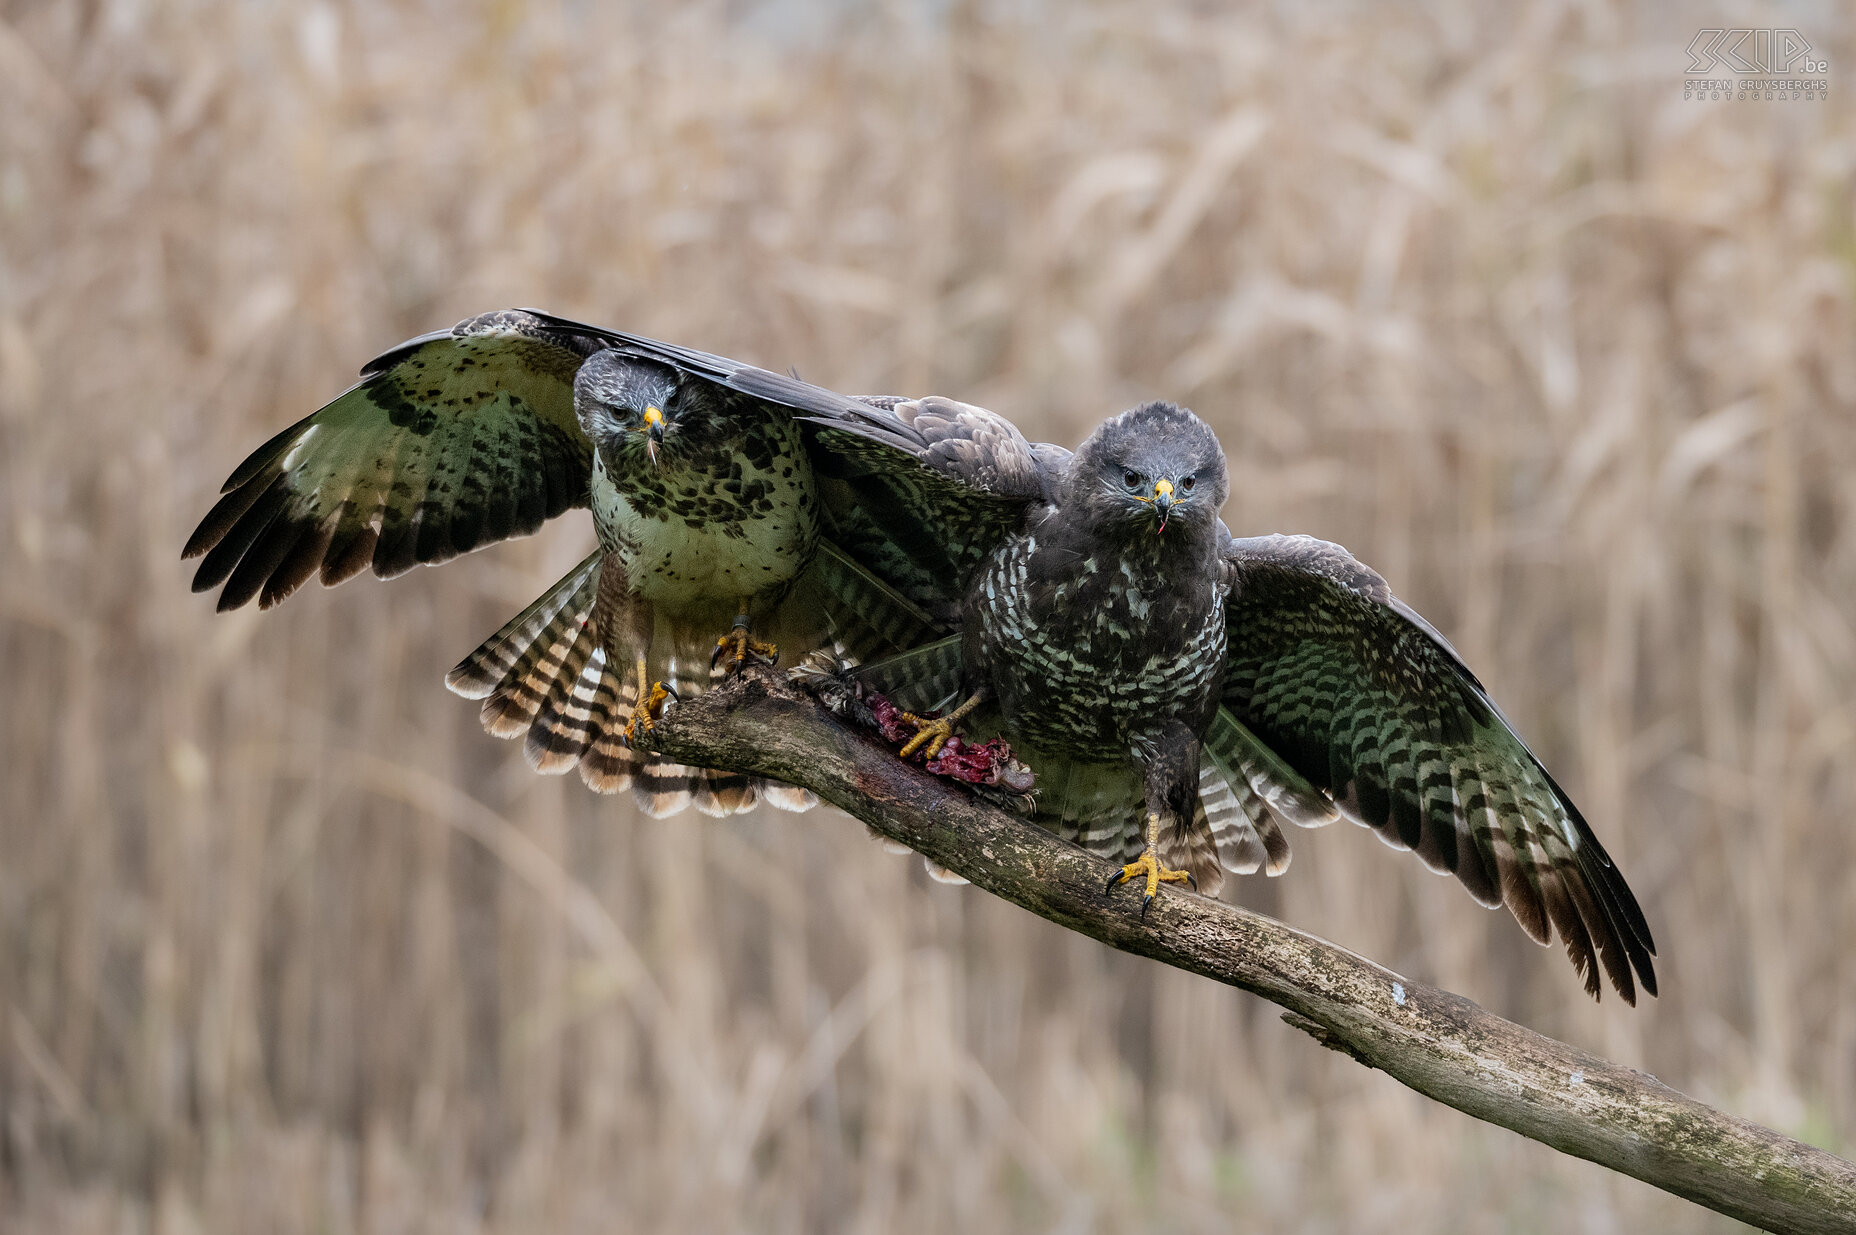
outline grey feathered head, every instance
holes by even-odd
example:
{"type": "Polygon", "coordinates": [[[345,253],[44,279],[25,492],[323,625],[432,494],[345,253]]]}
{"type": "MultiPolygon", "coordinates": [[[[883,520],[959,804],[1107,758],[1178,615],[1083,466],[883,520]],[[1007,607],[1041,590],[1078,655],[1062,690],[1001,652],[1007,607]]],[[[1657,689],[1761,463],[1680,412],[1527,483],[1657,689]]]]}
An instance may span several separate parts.
{"type": "Polygon", "coordinates": [[[659,446],[675,429],[679,406],[680,381],[677,371],[671,366],[631,356],[609,349],[595,353],[582,364],[574,381],[574,407],[583,429],[601,451],[615,456],[641,449],[655,464],[659,446]]]}
{"type": "Polygon", "coordinates": [[[1167,402],[1144,403],[1103,423],[1081,446],[1070,466],[1066,505],[1098,526],[1165,533],[1173,527],[1190,530],[1214,524],[1228,491],[1225,456],[1213,430],[1188,410],[1167,402]]]}

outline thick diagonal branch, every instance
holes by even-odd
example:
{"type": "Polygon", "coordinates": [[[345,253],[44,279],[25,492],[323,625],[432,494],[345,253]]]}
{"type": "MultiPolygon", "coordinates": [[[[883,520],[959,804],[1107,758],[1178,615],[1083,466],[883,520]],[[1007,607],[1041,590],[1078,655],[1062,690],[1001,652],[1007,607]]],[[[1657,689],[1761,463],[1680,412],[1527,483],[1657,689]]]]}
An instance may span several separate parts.
{"type": "Polygon", "coordinates": [[[755,669],[700,699],[676,707],[653,735],[654,747],[685,763],[768,776],[799,785],[996,895],[1112,946],[1237,986],[1283,1006],[1289,1023],[1431,1098],[1752,1224],[1781,1232],[1856,1232],[1856,1165],[1690,1099],[1644,1073],[1605,1061],[1490,1014],[1465,998],[1402,977],[1337,946],[1245,909],[1180,892],[1164,892],[1144,921],[1125,902],[1105,894],[1106,863],[897,759],[891,752],[845,726],[772,674],[755,669]]]}

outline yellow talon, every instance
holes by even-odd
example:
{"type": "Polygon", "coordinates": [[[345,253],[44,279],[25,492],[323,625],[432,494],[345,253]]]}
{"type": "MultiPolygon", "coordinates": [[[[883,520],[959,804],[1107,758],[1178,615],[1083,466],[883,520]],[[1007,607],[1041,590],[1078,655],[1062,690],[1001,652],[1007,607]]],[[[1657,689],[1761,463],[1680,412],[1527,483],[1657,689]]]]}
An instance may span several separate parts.
{"type": "Polygon", "coordinates": [[[903,711],[902,718],[918,726],[917,731],[899,751],[901,758],[908,758],[919,750],[924,751],[927,758],[931,760],[936,757],[954,732],[954,725],[948,718],[928,719],[903,711]]]}
{"type": "Polygon", "coordinates": [[[1188,883],[1196,888],[1196,879],[1189,871],[1166,868],[1158,859],[1157,848],[1160,821],[1158,814],[1150,813],[1147,822],[1147,845],[1138,859],[1125,865],[1107,881],[1105,891],[1112,891],[1119,883],[1139,879],[1144,882],[1144,894],[1141,913],[1142,919],[1156,897],[1159,883],[1188,883]]]}
{"type": "Polygon", "coordinates": [[[976,693],[943,717],[928,719],[909,712],[901,712],[902,718],[917,726],[917,732],[899,751],[899,756],[906,759],[918,751],[925,750],[927,759],[935,758],[949,739],[954,735],[956,725],[982,703],[983,696],[976,693]]]}
{"type": "Polygon", "coordinates": [[[624,731],[626,744],[635,746],[642,737],[654,729],[656,720],[660,717],[665,701],[676,696],[674,690],[661,681],[649,685],[647,662],[641,658],[636,663],[637,682],[639,691],[639,701],[624,731]]]}
{"type": "Polygon", "coordinates": [[[711,662],[712,666],[723,658],[725,653],[729,654],[729,672],[738,672],[746,665],[751,657],[757,657],[770,665],[777,664],[779,653],[776,644],[752,639],[746,626],[737,626],[718,638],[711,662]]]}

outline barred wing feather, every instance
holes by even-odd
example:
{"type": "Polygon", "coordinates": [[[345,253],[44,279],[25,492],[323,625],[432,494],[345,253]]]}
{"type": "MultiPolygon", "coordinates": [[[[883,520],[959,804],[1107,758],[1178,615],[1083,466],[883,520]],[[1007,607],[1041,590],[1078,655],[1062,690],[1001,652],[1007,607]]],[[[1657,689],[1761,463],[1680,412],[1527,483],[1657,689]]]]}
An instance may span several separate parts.
{"type": "Polygon", "coordinates": [[[583,358],[604,344],[597,330],[514,310],[485,314],[447,331],[420,336],[368,363],[358,384],[258,448],[228,478],[221,498],[189,539],[183,557],[204,557],[192,583],[196,592],[224,586],[217,608],[228,611],[257,598],[268,609],[318,573],[331,586],[367,568],[386,579],[422,563],[437,563],[492,542],[535,532],[543,521],[587,502],[592,450],[573,413],[572,382],[583,358]]]}
{"type": "Polygon", "coordinates": [[[1505,905],[1531,937],[1544,944],[1557,932],[1591,994],[1598,995],[1601,968],[1626,1002],[1634,1003],[1637,985],[1655,995],[1654,943],[1638,902],[1586,822],[1443,638],[1391,594],[1383,579],[1335,545],[1302,535],[1232,539],[1226,557],[1232,568],[1224,706],[1300,777],[1328,794],[1345,815],[1372,829],[1392,847],[1413,850],[1431,869],[1453,873],[1482,905],[1505,905]]]}

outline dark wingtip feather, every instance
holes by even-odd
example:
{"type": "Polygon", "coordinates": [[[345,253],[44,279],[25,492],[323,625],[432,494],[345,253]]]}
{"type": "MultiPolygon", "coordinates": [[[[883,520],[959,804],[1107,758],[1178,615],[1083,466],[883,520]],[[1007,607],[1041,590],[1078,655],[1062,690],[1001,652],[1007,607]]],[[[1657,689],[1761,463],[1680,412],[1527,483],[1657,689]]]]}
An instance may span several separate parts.
{"type": "Polygon", "coordinates": [[[1587,993],[1598,999],[1600,984],[1596,954],[1591,936],[1577,906],[1578,898],[1570,893],[1566,884],[1567,872],[1557,865],[1554,871],[1541,879],[1541,893],[1548,915],[1560,937],[1569,959],[1582,979],[1587,993]]]}
{"type": "Polygon", "coordinates": [[[219,603],[221,610],[239,607],[258,597],[273,574],[289,556],[310,529],[307,525],[292,520],[280,509],[247,550],[227,581],[219,603]]]}
{"type": "MultiPolygon", "coordinates": [[[[247,483],[235,490],[227,490],[203,518],[183,547],[182,560],[188,560],[205,554],[223,541],[248,510],[271,486],[263,483],[247,483]]],[[[216,585],[211,583],[201,586],[196,579],[195,592],[216,585]]]]}
{"type": "MultiPolygon", "coordinates": [[[[242,569],[249,554],[260,543],[283,512],[288,496],[279,479],[273,480],[225,532],[222,538],[203,558],[192,583],[193,590],[199,592],[208,590],[232,578],[242,569]]],[[[238,589],[230,588],[221,597],[217,607],[220,612],[242,605],[254,596],[263,580],[261,575],[245,593],[242,578],[238,589]]]]}
{"type": "Polygon", "coordinates": [[[1631,976],[1633,969],[1643,990],[1653,997],[1659,995],[1654,969],[1655,945],[1645,916],[1623,875],[1574,804],[1543,767],[1547,782],[1563,807],[1577,837],[1574,853],[1579,871],[1606,920],[1611,947],[1607,949],[1599,941],[1607,972],[1627,1003],[1635,1005],[1631,976]]]}
{"type": "Polygon", "coordinates": [[[1542,764],[1540,771],[1572,823],[1579,840],[1579,849],[1582,863],[1588,863],[1597,868],[1588,872],[1614,894],[1614,907],[1631,935],[1648,955],[1656,955],[1656,948],[1646,916],[1617,866],[1571,799],[1542,764]]]}
{"type": "Polygon", "coordinates": [[[1659,997],[1653,965],[1648,960],[1639,964],[1639,981],[1643,989],[1652,997],[1659,997]]]}
{"type": "Polygon", "coordinates": [[[378,528],[370,524],[340,528],[325,553],[320,570],[321,583],[325,586],[334,586],[366,570],[370,566],[379,534],[378,528]]]}
{"type": "Polygon", "coordinates": [[[276,566],[266,580],[259,596],[260,609],[268,610],[280,603],[317,573],[322,564],[335,530],[334,522],[326,521],[320,527],[307,527],[301,537],[276,566]]]}

